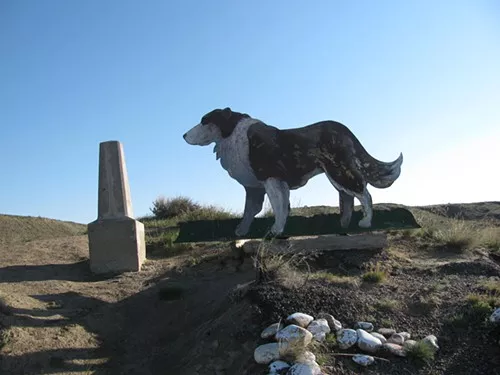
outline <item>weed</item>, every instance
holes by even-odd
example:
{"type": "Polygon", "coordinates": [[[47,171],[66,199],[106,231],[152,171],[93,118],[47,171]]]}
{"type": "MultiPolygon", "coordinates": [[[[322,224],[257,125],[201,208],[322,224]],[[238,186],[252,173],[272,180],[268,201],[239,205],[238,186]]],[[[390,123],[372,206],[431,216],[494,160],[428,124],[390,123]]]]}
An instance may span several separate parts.
{"type": "Polygon", "coordinates": [[[479,247],[483,247],[493,252],[500,252],[500,227],[488,227],[482,229],[479,233],[477,237],[475,245],[479,247]]]}
{"type": "Polygon", "coordinates": [[[408,357],[413,360],[419,362],[419,361],[423,362],[428,363],[434,359],[435,352],[431,346],[422,341],[418,341],[415,345],[410,347],[405,350],[408,357]]]}
{"type": "Polygon", "coordinates": [[[486,280],[479,283],[479,285],[478,285],[480,289],[487,292],[487,293],[500,296],[500,280],[491,278],[491,279],[486,280]]]}
{"type": "Polygon", "coordinates": [[[387,277],[387,272],[380,267],[379,264],[374,265],[376,266],[371,266],[367,272],[362,275],[362,277],[363,281],[373,283],[380,283],[384,281],[387,277]]]}

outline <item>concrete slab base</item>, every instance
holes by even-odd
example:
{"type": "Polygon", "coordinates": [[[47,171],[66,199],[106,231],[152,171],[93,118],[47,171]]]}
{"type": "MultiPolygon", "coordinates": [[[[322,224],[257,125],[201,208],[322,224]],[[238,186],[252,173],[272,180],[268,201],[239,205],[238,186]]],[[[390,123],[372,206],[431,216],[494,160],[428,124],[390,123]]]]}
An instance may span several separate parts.
{"type": "Polygon", "coordinates": [[[130,271],[135,272],[140,271],[142,264],[146,257],[144,226],[140,221],[127,217],[120,217],[122,218],[98,220],[88,224],[88,233],[90,253],[90,268],[93,273],[125,272],[130,271]]]}

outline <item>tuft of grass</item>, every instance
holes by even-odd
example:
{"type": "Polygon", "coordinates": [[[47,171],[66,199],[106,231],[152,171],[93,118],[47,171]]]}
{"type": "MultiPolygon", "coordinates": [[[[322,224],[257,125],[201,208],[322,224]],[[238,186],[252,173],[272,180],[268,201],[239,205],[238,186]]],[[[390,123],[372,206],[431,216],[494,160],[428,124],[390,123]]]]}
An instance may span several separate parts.
{"type": "Polygon", "coordinates": [[[434,243],[439,246],[460,251],[464,251],[472,247],[476,240],[478,228],[477,224],[471,221],[467,221],[460,218],[446,218],[432,213],[416,210],[414,215],[421,226],[421,228],[413,232],[413,235],[434,243]]]}
{"type": "Polygon", "coordinates": [[[322,280],[326,281],[331,284],[334,284],[340,286],[349,287],[358,286],[358,280],[354,277],[337,275],[332,273],[326,272],[315,272],[310,274],[310,278],[316,280],[322,280]]]}
{"type": "Polygon", "coordinates": [[[475,246],[479,247],[483,247],[491,251],[496,253],[500,253],[500,227],[486,227],[481,230],[476,238],[475,246]]]}
{"type": "Polygon", "coordinates": [[[385,298],[375,303],[375,305],[376,309],[387,312],[395,311],[399,309],[400,305],[397,300],[386,298],[385,298]]]}
{"type": "Polygon", "coordinates": [[[294,288],[301,287],[307,282],[310,268],[308,262],[308,257],[299,253],[275,252],[269,249],[273,246],[273,242],[263,241],[260,245],[255,256],[253,257],[255,269],[257,270],[257,280],[260,282],[276,282],[281,285],[288,288],[294,288]],[[303,272],[300,268],[305,266],[309,272],[303,272]]]}
{"type": "Polygon", "coordinates": [[[434,358],[435,354],[434,350],[429,345],[422,341],[418,341],[414,346],[406,349],[406,353],[409,358],[417,362],[422,362],[427,363],[431,362],[434,358]]]}
{"type": "Polygon", "coordinates": [[[376,266],[371,266],[368,271],[363,274],[362,277],[363,281],[371,283],[381,283],[386,280],[387,276],[387,272],[379,266],[379,264],[374,265],[376,266]]]}
{"type": "Polygon", "coordinates": [[[486,280],[479,283],[479,288],[484,291],[490,294],[500,296],[500,279],[495,279],[491,278],[491,279],[486,280]]]}

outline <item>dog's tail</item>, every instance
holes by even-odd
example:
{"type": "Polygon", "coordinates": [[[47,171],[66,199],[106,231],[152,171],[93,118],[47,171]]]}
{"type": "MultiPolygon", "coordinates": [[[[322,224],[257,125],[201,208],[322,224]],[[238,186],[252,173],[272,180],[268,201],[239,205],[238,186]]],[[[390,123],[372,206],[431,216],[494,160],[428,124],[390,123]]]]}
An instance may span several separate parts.
{"type": "Polygon", "coordinates": [[[391,162],[386,162],[380,161],[371,156],[368,152],[361,147],[362,151],[360,157],[360,167],[368,183],[377,188],[388,188],[397,180],[401,172],[401,167],[403,160],[403,156],[402,152],[397,159],[391,162]]]}

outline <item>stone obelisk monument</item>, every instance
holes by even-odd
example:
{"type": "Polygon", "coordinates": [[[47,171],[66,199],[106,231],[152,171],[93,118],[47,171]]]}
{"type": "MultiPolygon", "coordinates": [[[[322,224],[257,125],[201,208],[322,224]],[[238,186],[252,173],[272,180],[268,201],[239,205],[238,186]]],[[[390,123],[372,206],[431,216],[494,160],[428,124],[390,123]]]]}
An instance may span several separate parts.
{"type": "Polygon", "coordinates": [[[129,184],[123,149],[121,143],[117,141],[100,142],[99,165],[98,215],[98,219],[88,224],[88,232],[90,256],[90,267],[92,272],[97,273],[139,271],[145,259],[145,246],[144,225],[133,218],[132,207],[129,184]]]}

